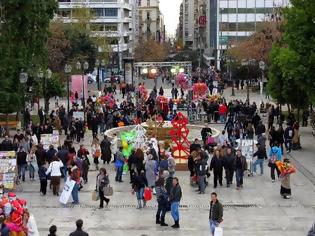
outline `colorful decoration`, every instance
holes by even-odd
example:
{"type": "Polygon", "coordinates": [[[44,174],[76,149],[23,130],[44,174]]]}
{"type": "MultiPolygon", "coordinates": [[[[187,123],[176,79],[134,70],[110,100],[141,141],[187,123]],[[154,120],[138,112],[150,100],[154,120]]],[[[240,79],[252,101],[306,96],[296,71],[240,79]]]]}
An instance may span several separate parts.
{"type": "Polygon", "coordinates": [[[186,90],[188,89],[189,82],[187,81],[189,81],[189,77],[188,75],[183,73],[179,73],[175,78],[176,85],[180,87],[181,89],[186,90]]]}
{"type": "Polygon", "coordinates": [[[164,96],[158,96],[157,99],[157,103],[159,110],[163,112],[166,116],[168,113],[169,108],[168,105],[168,98],[164,96]]]}
{"type": "Polygon", "coordinates": [[[281,173],[280,176],[283,177],[285,176],[296,172],[296,169],[291,163],[279,161],[276,161],[275,163],[277,167],[281,173]]]}
{"type": "Polygon", "coordinates": [[[100,104],[105,105],[112,109],[115,106],[116,102],[114,97],[113,94],[109,93],[111,94],[108,94],[104,96],[99,97],[97,101],[97,104],[100,104]]]}
{"type": "Polygon", "coordinates": [[[189,150],[190,144],[187,138],[189,133],[189,129],[187,128],[188,120],[180,111],[174,118],[171,122],[171,123],[173,127],[170,131],[170,136],[172,137],[172,141],[176,144],[173,146],[173,150],[174,154],[177,150],[178,155],[174,158],[183,159],[188,159],[188,158],[190,154],[189,150]]]}
{"type": "Polygon", "coordinates": [[[127,132],[122,132],[120,136],[121,140],[122,148],[123,148],[122,152],[124,156],[128,159],[133,149],[133,144],[135,140],[136,136],[136,132],[134,131],[128,131],[130,132],[125,131],[127,132]]]}
{"type": "Polygon", "coordinates": [[[146,88],[145,89],[144,85],[141,85],[138,87],[138,91],[141,98],[145,101],[148,99],[148,92],[146,88]]]}
{"type": "Polygon", "coordinates": [[[137,125],[132,131],[133,133],[134,131],[136,135],[133,143],[133,146],[135,149],[142,148],[145,144],[147,142],[146,131],[141,125],[137,125]]]}
{"type": "Polygon", "coordinates": [[[220,94],[216,94],[214,95],[208,95],[207,98],[210,102],[222,102],[223,98],[220,94]]]}
{"type": "Polygon", "coordinates": [[[201,99],[205,98],[207,94],[208,90],[207,84],[198,82],[193,85],[193,94],[194,92],[193,98],[194,100],[201,99]]]}

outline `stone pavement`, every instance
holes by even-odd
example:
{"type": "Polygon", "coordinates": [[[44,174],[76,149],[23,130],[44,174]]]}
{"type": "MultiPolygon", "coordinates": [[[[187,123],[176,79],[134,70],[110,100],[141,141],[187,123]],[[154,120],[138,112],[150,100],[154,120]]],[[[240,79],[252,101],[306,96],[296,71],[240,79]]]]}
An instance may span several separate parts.
{"type": "MultiPolygon", "coordinates": [[[[113,236],[133,235],[138,236],[145,235],[152,236],[165,234],[170,236],[185,235],[209,235],[208,209],[210,194],[213,190],[213,176],[208,179],[210,184],[205,195],[198,195],[190,185],[188,172],[177,172],[183,191],[183,198],[181,203],[180,216],[181,229],[175,230],[169,227],[162,227],[155,225],[156,200],[150,201],[147,208],[140,210],[135,209],[136,205],[136,197],[130,193],[129,175],[124,177],[125,182],[120,184],[115,183],[113,165],[106,167],[110,174],[110,179],[114,189],[114,195],[111,199],[109,208],[101,210],[97,209],[98,203],[91,200],[92,191],[95,187],[96,171],[90,171],[88,184],[84,186],[79,195],[81,204],[74,207],[69,206],[65,207],[59,204],[58,200],[49,190],[47,197],[39,196],[39,183],[27,181],[23,186],[24,191],[18,195],[27,199],[30,210],[35,216],[41,235],[46,235],[50,225],[54,224],[58,225],[58,235],[68,235],[75,227],[75,219],[82,218],[84,222],[84,229],[92,236],[100,236],[109,233],[113,236]]],[[[291,176],[292,194],[292,199],[286,201],[280,197],[280,182],[271,183],[269,169],[266,162],[264,176],[244,177],[244,190],[238,191],[234,187],[230,188],[220,187],[214,190],[218,193],[220,201],[225,205],[224,212],[224,236],[232,236],[236,235],[245,236],[305,236],[311,225],[315,220],[315,190],[314,175],[315,171],[314,138],[309,127],[301,129],[301,142],[303,147],[302,151],[293,151],[291,157],[296,164],[298,171],[291,176]]],[[[235,98],[246,100],[246,91],[237,91],[235,98]]],[[[251,101],[256,101],[258,105],[264,98],[259,95],[251,95],[251,101]]],[[[89,148],[92,140],[90,132],[83,143],[89,148]]],[[[165,220],[169,224],[174,224],[168,212],[165,220]]],[[[230,99],[231,90],[225,91],[226,97],[230,99]]],[[[218,129],[222,129],[223,125],[211,124],[218,129]]],[[[92,164],[91,169],[95,169],[92,164]]]]}

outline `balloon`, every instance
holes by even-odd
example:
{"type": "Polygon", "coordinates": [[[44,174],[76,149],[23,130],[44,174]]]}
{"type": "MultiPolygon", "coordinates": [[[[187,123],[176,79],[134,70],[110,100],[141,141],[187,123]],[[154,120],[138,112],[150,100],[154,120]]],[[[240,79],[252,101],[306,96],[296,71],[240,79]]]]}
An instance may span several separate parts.
{"type": "Polygon", "coordinates": [[[127,149],[128,147],[128,143],[124,140],[123,139],[122,144],[123,149],[127,149]]]}

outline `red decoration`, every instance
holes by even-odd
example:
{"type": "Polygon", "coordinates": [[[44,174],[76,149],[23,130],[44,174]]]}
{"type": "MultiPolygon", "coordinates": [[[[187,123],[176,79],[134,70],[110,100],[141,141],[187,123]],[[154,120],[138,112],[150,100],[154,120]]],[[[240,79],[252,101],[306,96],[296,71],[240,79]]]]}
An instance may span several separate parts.
{"type": "Polygon", "coordinates": [[[114,97],[113,94],[109,93],[111,94],[104,95],[106,96],[101,96],[99,99],[100,103],[107,106],[112,109],[115,106],[116,102],[114,97]]]}
{"type": "Polygon", "coordinates": [[[188,75],[187,75],[183,73],[179,73],[176,77],[175,79],[176,85],[180,87],[181,89],[186,90],[188,89],[188,82],[189,78],[188,75]]]}
{"type": "Polygon", "coordinates": [[[145,102],[148,98],[148,93],[147,89],[143,86],[145,85],[140,85],[138,88],[139,93],[141,97],[145,102]]]}
{"type": "Polygon", "coordinates": [[[202,83],[198,82],[200,83],[196,83],[193,85],[194,99],[194,100],[199,99],[205,98],[206,94],[207,96],[208,89],[207,85],[204,83],[202,83]]]}
{"type": "Polygon", "coordinates": [[[180,111],[174,118],[171,122],[171,123],[173,127],[170,131],[170,136],[172,137],[172,141],[177,145],[173,148],[173,152],[174,152],[178,151],[179,155],[174,158],[182,159],[186,159],[187,160],[190,154],[189,150],[190,144],[187,138],[189,133],[189,129],[187,128],[188,120],[180,111]]]}

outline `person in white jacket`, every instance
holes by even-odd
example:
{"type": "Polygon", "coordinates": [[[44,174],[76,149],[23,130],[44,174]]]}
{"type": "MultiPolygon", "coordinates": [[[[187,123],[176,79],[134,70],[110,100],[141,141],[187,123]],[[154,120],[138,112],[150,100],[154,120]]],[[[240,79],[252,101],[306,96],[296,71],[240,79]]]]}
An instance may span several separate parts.
{"type": "Polygon", "coordinates": [[[24,213],[24,220],[27,230],[27,235],[30,236],[39,236],[39,234],[36,222],[34,216],[28,212],[27,208],[24,213]]]}
{"type": "Polygon", "coordinates": [[[53,194],[59,196],[60,180],[62,174],[61,173],[60,168],[63,167],[63,164],[61,160],[56,156],[55,157],[54,155],[53,160],[50,164],[46,172],[46,175],[49,175],[50,173],[51,179],[51,183],[53,190],[53,194]]]}

